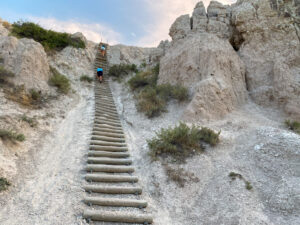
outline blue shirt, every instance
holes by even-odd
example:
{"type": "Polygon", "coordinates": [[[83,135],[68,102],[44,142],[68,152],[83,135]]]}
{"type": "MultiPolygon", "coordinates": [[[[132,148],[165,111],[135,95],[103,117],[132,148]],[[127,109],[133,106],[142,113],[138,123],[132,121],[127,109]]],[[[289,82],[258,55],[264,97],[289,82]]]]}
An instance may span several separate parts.
{"type": "Polygon", "coordinates": [[[97,72],[102,71],[104,70],[101,68],[97,68],[97,72]]]}

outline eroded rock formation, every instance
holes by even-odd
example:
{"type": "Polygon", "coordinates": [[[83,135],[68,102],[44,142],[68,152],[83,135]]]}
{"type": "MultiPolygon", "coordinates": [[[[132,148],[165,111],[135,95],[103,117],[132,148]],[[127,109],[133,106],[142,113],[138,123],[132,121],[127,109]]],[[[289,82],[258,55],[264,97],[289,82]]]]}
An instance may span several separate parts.
{"type": "MultiPolygon", "coordinates": [[[[232,72],[229,68],[238,67],[246,69],[238,72],[240,80],[246,81],[244,85],[237,85],[228,82],[226,87],[240,88],[238,93],[243,93],[246,86],[252,99],[260,105],[282,107],[291,117],[300,118],[300,37],[299,33],[300,15],[300,4],[298,0],[279,1],[275,0],[240,0],[231,6],[225,5],[212,0],[206,11],[202,2],[197,3],[191,18],[187,15],[180,16],[170,28],[171,44],[161,62],[159,82],[173,82],[182,83],[189,88],[194,95],[192,102],[194,113],[201,116],[210,117],[214,115],[223,115],[235,108],[241,101],[236,101],[234,95],[225,94],[229,91],[220,86],[213,86],[206,76],[200,75],[205,71],[208,75],[215,66],[219,72],[218,77],[228,77],[232,72]],[[226,96],[226,107],[222,107],[217,111],[207,103],[212,103],[218,108],[222,98],[213,103],[217,95],[226,96]],[[194,88],[205,81],[210,88],[194,88]],[[226,54],[216,54],[216,52],[223,52],[226,48],[226,54]],[[207,45],[206,51],[203,51],[203,45],[207,45]],[[228,58],[219,62],[221,57],[228,58]],[[211,34],[210,38],[202,34],[211,34]],[[217,57],[207,60],[213,55],[217,57]],[[206,44],[200,44],[203,40],[206,44]],[[233,50],[237,51],[236,55],[233,50]],[[241,78],[245,76],[245,80],[241,78]]],[[[238,77],[233,74],[233,81],[238,77]]],[[[238,91],[230,89],[233,94],[238,91]]]]}

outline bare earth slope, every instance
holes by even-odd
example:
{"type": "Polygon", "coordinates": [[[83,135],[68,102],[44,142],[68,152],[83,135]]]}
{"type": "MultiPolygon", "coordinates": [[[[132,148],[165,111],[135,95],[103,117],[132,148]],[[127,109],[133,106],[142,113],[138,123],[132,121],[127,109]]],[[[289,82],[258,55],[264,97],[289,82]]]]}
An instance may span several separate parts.
{"type": "MultiPolygon", "coordinates": [[[[221,143],[215,148],[208,147],[204,154],[195,156],[179,167],[199,178],[199,182],[188,182],[182,189],[173,182],[168,181],[163,165],[159,162],[150,162],[146,140],[154,136],[159,129],[172,126],[183,117],[185,105],[171,104],[168,109],[168,113],[159,118],[150,120],[141,114],[137,114],[133,97],[126,88],[117,83],[113,83],[112,88],[115,99],[118,105],[118,109],[122,116],[123,124],[138,174],[142,179],[143,188],[152,208],[153,216],[155,224],[163,225],[220,224],[236,224],[247,225],[251,224],[294,225],[299,224],[300,202],[299,176],[300,160],[300,139],[298,135],[286,130],[283,124],[284,116],[279,111],[260,107],[249,100],[240,110],[235,110],[223,119],[209,122],[204,120],[197,123],[202,126],[207,126],[216,130],[221,130],[221,143]],[[246,189],[244,181],[238,179],[232,182],[229,177],[230,172],[240,173],[254,187],[250,191],[246,189]]],[[[170,165],[174,168],[178,167],[177,163],[170,165]]]]}
{"type": "MultiPolygon", "coordinates": [[[[0,225],[26,225],[39,224],[48,225],[79,224],[83,224],[80,216],[83,206],[82,200],[84,192],[82,189],[84,161],[84,155],[85,155],[91,130],[93,115],[93,103],[92,90],[83,89],[80,100],[76,107],[69,111],[62,123],[60,123],[54,133],[45,137],[40,144],[40,148],[34,157],[30,159],[26,159],[31,165],[26,173],[27,175],[19,179],[7,201],[4,196],[0,196],[0,225]]],[[[26,168],[25,164],[22,168],[26,168]]]]}

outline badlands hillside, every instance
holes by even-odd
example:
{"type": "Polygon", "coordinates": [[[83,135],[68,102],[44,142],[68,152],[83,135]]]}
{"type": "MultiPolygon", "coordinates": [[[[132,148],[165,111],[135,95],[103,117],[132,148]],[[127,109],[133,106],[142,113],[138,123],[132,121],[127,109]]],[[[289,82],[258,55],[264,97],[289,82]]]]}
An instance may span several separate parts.
{"type": "MultiPolygon", "coordinates": [[[[130,64],[135,64],[140,72],[135,71],[116,79],[110,78],[110,85],[139,181],[143,189],[143,197],[147,202],[155,224],[164,225],[201,225],[232,224],[300,225],[300,128],[285,125],[285,121],[300,121],[300,0],[239,0],[234,5],[223,5],[216,1],[211,1],[207,9],[199,1],[190,15],[179,16],[170,28],[171,41],[162,41],[157,48],[143,48],[120,45],[110,46],[108,50],[108,62],[111,67],[130,64]],[[156,137],[162,128],[174,127],[182,122],[190,126],[208,127],[216,132],[220,132],[218,145],[212,146],[204,143],[205,150],[199,154],[193,153],[183,161],[167,157],[154,160],[150,155],[149,140],[156,137]],[[139,89],[132,91],[132,79],[150,74],[157,70],[157,86],[185,88],[189,97],[184,101],[169,99],[165,109],[155,116],[142,112],[138,102],[141,97],[137,93],[139,89]]],[[[82,200],[85,193],[83,189],[85,160],[93,125],[95,99],[93,82],[84,82],[81,77],[94,77],[94,64],[98,44],[89,41],[80,33],[71,34],[71,38],[84,42],[85,48],[66,47],[58,51],[47,51],[43,45],[29,38],[18,38],[10,34],[12,25],[0,20],[0,208],[0,224],[11,225],[52,224],[89,224],[82,216],[82,211],[86,207],[82,200]],[[56,74],[64,75],[70,83],[67,91],[61,91],[48,81],[56,74]]]]}

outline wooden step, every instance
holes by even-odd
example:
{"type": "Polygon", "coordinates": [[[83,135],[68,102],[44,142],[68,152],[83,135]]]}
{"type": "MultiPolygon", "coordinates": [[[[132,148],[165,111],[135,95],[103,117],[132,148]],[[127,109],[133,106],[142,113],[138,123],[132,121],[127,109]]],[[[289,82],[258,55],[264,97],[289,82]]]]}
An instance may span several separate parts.
{"type": "Polygon", "coordinates": [[[90,150],[99,151],[117,152],[124,152],[128,151],[127,147],[120,147],[104,146],[98,146],[90,145],[90,150]]]}
{"type": "Polygon", "coordinates": [[[85,191],[90,192],[100,193],[109,194],[134,194],[138,195],[142,193],[142,189],[139,187],[130,187],[116,186],[112,186],[94,185],[85,185],[84,188],[85,191]]]}
{"type": "Polygon", "coordinates": [[[99,151],[89,151],[88,154],[88,156],[97,157],[101,157],[118,158],[126,158],[130,156],[130,154],[129,153],[115,152],[99,151]]]}
{"type": "Polygon", "coordinates": [[[103,157],[102,158],[100,157],[88,157],[88,160],[87,158],[88,163],[96,164],[111,165],[130,165],[132,164],[132,160],[130,159],[115,159],[103,157]]]}
{"type": "Polygon", "coordinates": [[[85,177],[85,178],[87,181],[100,182],[112,183],[113,182],[127,182],[134,183],[138,182],[138,177],[134,176],[130,176],[112,175],[94,174],[87,174],[85,177]]]}
{"type": "Polygon", "coordinates": [[[87,164],[86,169],[86,171],[95,172],[99,172],[116,173],[130,173],[134,172],[134,167],[127,166],[123,166],[107,165],[103,165],[87,164]]]}
{"type": "Polygon", "coordinates": [[[110,198],[92,197],[85,197],[84,202],[87,204],[98,205],[102,206],[121,207],[130,207],[143,208],[147,207],[147,202],[143,200],[128,199],[116,198],[110,198]]]}
{"type": "Polygon", "coordinates": [[[86,210],[82,216],[86,219],[90,219],[94,221],[111,222],[127,223],[142,224],[149,224],[153,223],[153,221],[152,216],[143,214],[139,214],[127,212],[116,211],[110,212],[111,211],[93,210],[86,210]]]}

